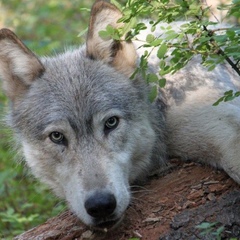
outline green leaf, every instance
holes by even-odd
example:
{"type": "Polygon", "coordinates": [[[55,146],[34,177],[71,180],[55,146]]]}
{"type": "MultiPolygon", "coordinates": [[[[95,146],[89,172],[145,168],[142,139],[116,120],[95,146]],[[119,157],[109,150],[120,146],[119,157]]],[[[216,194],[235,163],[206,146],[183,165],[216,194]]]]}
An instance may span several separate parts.
{"type": "Polygon", "coordinates": [[[151,32],[154,32],[156,29],[156,25],[152,25],[151,28],[151,32]]]}
{"type": "Polygon", "coordinates": [[[235,98],[234,96],[230,95],[229,95],[224,98],[224,102],[231,101],[235,98]]]}
{"type": "Polygon", "coordinates": [[[165,87],[166,83],[166,79],[164,78],[163,78],[159,80],[159,85],[161,88],[165,87]]]}
{"type": "Polygon", "coordinates": [[[171,72],[173,69],[171,66],[167,65],[166,66],[165,65],[163,69],[160,69],[159,74],[162,76],[171,72]]]}
{"type": "Polygon", "coordinates": [[[159,47],[157,54],[157,57],[160,59],[164,58],[165,55],[168,49],[167,45],[164,43],[159,47]]]}
{"type": "Polygon", "coordinates": [[[214,104],[213,102],[213,106],[218,106],[220,102],[221,103],[224,99],[224,97],[219,98],[214,104]]]}
{"type": "Polygon", "coordinates": [[[159,68],[162,69],[166,66],[166,62],[163,60],[162,59],[159,63],[159,68]]]}
{"type": "Polygon", "coordinates": [[[165,33],[166,35],[166,37],[164,38],[166,41],[173,40],[177,38],[179,34],[177,33],[173,30],[170,30],[165,33]]]}
{"type": "Polygon", "coordinates": [[[227,40],[227,36],[225,35],[215,35],[214,38],[215,41],[220,42],[218,43],[225,42],[227,40]]]}
{"type": "Polygon", "coordinates": [[[158,46],[162,43],[162,39],[159,39],[157,38],[151,42],[151,46],[155,47],[158,46]]]}
{"type": "Polygon", "coordinates": [[[155,85],[153,86],[152,86],[149,96],[149,100],[152,102],[156,99],[158,92],[157,86],[155,85]]]}
{"type": "Polygon", "coordinates": [[[85,7],[81,8],[78,10],[83,11],[90,12],[92,10],[89,8],[83,8],[85,7]]]}
{"type": "Polygon", "coordinates": [[[235,35],[236,35],[235,31],[228,29],[226,32],[226,33],[230,40],[234,39],[235,35]]]}
{"type": "Polygon", "coordinates": [[[215,69],[216,65],[217,64],[214,64],[208,67],[208,71],[211,71],[215,69]]]}
{"type": "Polygon", "coordinates": [[[131,29],[135,26],[137,22],[136,18],[131,18],[131,20],[127,23],[125,23],[122,29],[122,35],[124,35],[131,31],[131,29]]]}
{"type": "Polygon", "coordinates": [[[105,30],[101,30],[100,32],[99,30],[99,35],[102,39],[107,40],[111,39],[111,35],[105,30]]]}
{"type": "Polygon", "coordinates": [[[77,36],[78,37],[82,37],[88,30],[88,28],[86,28],[80,32],[79,33],[77,36]]]}
{"type": "Polygon", "coordinates": [[[220,102],[225,102],[230,101],[235,99],[235,98],[240,96],[240,92],[239,91],[234,93],[233,95],[233,90],[228,90],[230,91],[226,91],[224,94],[224,96],[223,96],[216,101],[213,105],[213,106],[217,106],[220,102]]]}
{"type": "Polygon", "coordinates": [[[149,43],[153,42],[155,40],[155,36],[152,34],[148,34],[146,37],[146,42],[149,43]]]}
{"type": "Polygon", "coordinates": [[[106,28],[106,30],[103,30],[99,31],[99,35],[102,39],[107,40],[112,39],[116,40],[120,40],[121,35],[120,32],[121,29],[116,29],[114,28],[110,25],[109,24],[106,28]]]}
{"type": "Polygon", "coordinates": [[[239,97],[240,96],[240,92],[236,92],[234,96],[237,97],[239,97]]]}
{"type": "Polygon", "coordinates": [[[228,90],[230,91],[226,91],[224,94],[224,96],[234,95],[233,94],[233,90],[228,90]]]}
{"type": "Polygon", "coordinates": [[[158,76],[155,74],[148,74],[147,77],[147,82],[150,83],[156,83],[158,80],[158,76]]]}

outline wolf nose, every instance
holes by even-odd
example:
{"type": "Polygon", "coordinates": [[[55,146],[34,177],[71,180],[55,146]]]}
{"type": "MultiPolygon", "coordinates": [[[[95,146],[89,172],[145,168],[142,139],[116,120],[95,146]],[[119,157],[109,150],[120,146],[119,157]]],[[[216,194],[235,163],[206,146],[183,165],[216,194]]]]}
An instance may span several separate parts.
{"type": "Polygon", "coordinates": [[[96,218],[102,218],[107,217],[113,213],[116,207],[116,200],[113,194],[109,193],[100,192],[96,192],[96,193],[89,197],[85,202],[85,208],[88,214],[93,217],[96,218]]]}

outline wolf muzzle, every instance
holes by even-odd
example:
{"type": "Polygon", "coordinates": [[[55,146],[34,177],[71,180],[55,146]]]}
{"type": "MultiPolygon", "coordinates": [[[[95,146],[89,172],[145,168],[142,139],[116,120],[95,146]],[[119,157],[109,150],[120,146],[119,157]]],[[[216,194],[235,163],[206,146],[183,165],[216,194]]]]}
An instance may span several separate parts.
{"type": "Polygon", "coordinates": [[[112,215],[113,215],[117,205],[117,202],[115,197],[112,193],[100,191],[95,191],[94,193],[89,196],[86,200],[84,204],[84,206],[88,214],[92,217],[97,221],[99,219],[104,219],[108,218],[112,215]]]}

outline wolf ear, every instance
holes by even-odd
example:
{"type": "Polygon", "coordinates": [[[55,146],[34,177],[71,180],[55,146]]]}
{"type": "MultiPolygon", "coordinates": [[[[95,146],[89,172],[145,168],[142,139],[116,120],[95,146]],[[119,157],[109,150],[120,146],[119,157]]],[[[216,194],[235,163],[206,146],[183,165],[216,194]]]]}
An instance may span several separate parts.
{"type": "Polygon", "coordinates": [[[89,26],[87,40],[87,56],[93,59],[97,60],[101,60],[110,65],[114,67],[115,69],[128,76],[132,74],[135,69],[136,65],[136,51],[131,41],[125,41],[123,36],[122,40],[118,41],[111,39],[104,39],[99,36],[99,31],[105,30],[108,25],[110,25],[115,28],[121,27],[123,23],[117,23],[118,19],[122,17],[121,12],[113,5],[105,1],[97,0],[91,9],[91,13],[89,26]]]}
{"type": "Polygon", "coordinates": [[[0,32],[0,77],[3,82],[3,87],[7,95],[12,102],[15,102],[28,88],[34,80],[37,77],[44,72],[44,67],[34,54],[21,42],[13,32],[7,29],[1,29],[0,32]]]}

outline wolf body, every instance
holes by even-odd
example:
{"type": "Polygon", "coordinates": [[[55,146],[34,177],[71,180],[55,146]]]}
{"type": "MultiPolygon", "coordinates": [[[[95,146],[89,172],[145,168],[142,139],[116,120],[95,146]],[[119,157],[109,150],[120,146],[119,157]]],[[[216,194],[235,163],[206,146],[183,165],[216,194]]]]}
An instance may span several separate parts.
{"type": "MultiPolygon", "coordinates": [[[[103,1],[96,1],[92,9],[86,45],[74,50],[68,51],[54,57],[38,58],[8,29],[0,30],[0,74],[6,94],[10,100],[10,111],[8,117],[8,123],[13,129],[20,144],[27,163],[36,177],[50,186],[57,195],[65,199],[74,213],[87,225],[98,226],[107,223],[117,223],[130,203],[130,184],[148,174],[153,169],[167,166],[167,156],[177,156],[183,159],[197,160],[223,169],[236,181],[240,184],[240,151],[239,146],[240,116],[239,99],[213,107],[212,103],[218,99],[227,89],[239,90],[239,85],[232,69],[223,64],[210,73],[200,65],[197,58],[193,59],[187,67],[175,74],[167,76],[167,84],[153,104],[148,101],[148,87],[140,76],[129,79],[136,67],[137,53],[132,42],[105,40],[99,37],[98,32],[110,24],[114,27],[118,26],[117,20],[121,17],[120,11],[114,6],[103,1]]],[[[153,57],[152,65],[156,64],[153,57]]]]}

